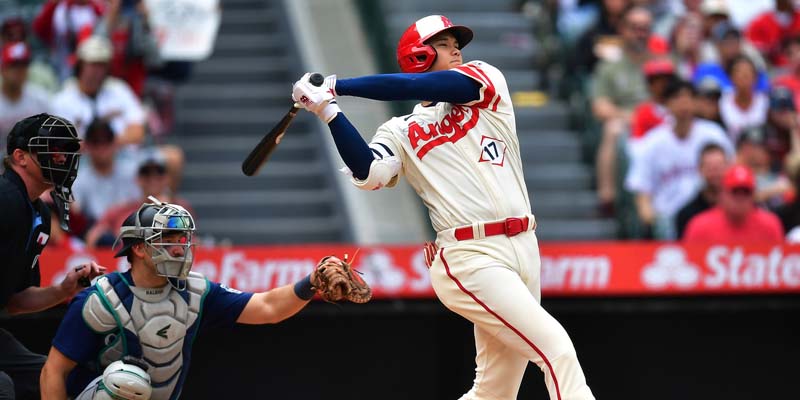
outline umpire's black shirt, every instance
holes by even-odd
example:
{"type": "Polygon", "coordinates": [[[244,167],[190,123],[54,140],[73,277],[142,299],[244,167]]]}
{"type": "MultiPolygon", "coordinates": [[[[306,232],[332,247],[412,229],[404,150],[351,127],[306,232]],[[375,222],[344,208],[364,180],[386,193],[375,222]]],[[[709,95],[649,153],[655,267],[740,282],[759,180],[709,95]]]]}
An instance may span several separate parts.
{"type": "Polygon", "coordinates": [[[39,198],[32,202],[28,198],[27,190],[23,181],[17,173],[9,168],[0,176],[0,309],[4,309],[12,295],[21,291],[30,286],[40,286],[40,275],[38,259],[41,252],[49,240],[51,215],[48,207],[39,198]]]}

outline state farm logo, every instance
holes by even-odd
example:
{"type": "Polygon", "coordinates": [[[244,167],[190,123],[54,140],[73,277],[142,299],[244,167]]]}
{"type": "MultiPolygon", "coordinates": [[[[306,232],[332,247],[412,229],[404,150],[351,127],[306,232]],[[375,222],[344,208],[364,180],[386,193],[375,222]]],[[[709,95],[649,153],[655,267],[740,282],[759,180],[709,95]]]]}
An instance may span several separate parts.
{"type": "MultiPolygon", "coordinates": [[[[294,283],[309,274],[316,267],[317,259],[305,257],[251,257],[244,251],[225,252],[219,262],[209,259],[195,261],[192,270],[206,276],[209,280],[247,292],[257,292],[294,283]]],[[[355,259],[354,268],[362,273],[362,278],[376,291],[388,293],[400,293],[406,291],[417,293],[423,293],[430,290],[430,281],[422,250],[416,252],[409,258],[396,259],[392,252],[381,248],[363,250],[355,259]]]]}
{"type": "Polygon", "coordinates": [[[733,246],[717,245],[709,248],[694,258],[702,261],[702,265],[696,265],[689,260],[685,249],[678,246],[669,245],[661,247],[655,252],[654,261],[643,268],[641,275],[643,284],[650,289],[656,290],[672,286],[684,290],[700,289],[717,290],[745,289],[750,290],[759,290],[779,288],[792,289],[800,287],[800,254],[792,253],[784,254],[784,247],[774,246],[765,252],[748,250],[743,246],[733,246]]]}
{"type": "Polygon", "coordinates": [[[410,122],[408,126],[408,137],[411,147],[417,151],[417,156],[420,160],[431,150],[440,145],[447,143],[455,143],[466,136],[469,131],[477,124],[479,117],[479,111],[473,108],[460,106],[454,106],[449,114],[436,123],[430,123],[425,127],[421,126],[415,121],[410,122]]]}
{"type": "Polygon", "coordinates": [[[603,289],[609,286],[611,275],[611,261],[606,255],[575,255],[573,256],[560,256],[556,257],[546,256],[541,256],[541,289],[546,290],[590,290],[603,289]]]}
{"type": "Polygon", "coordinates": [[[357,264],[353,267],[363,273],[364,280],[374,289],[384,290],[388,293],[397,293],[407,288],[415,292],[427,290],[430,286],[430,281],[428,271],[424,261],[423,251],[415,252],[410,261],[410,269],[402,267],[390,252],[382,249],[376,249],[372,251],[365,251],[357,260],[357,264]]]}
{"type": "Polygon", "coordinates": [[[703,278],[703,284],[708,288],[741,288],[758,290],[772,288],[800,288],[800,255],[794,252],[785,254],[783,246],[775,246],[765,253],[745,250],[742,246],[721,246],[711,246],[706,255],[706,264],[710,272],[703,278]]]}
{"type": "Polygon", "coordinates": [[[658,249],[655,254],[655,260],[650,264],[646,265],[642,271],[642,281],[648,288],[659,289],[672,285],[682,288],[689,288],[697,285],[700,276],[699,267],[687,260],[686,253],[681,247],[675,246],[665,246],[658,249]]]}

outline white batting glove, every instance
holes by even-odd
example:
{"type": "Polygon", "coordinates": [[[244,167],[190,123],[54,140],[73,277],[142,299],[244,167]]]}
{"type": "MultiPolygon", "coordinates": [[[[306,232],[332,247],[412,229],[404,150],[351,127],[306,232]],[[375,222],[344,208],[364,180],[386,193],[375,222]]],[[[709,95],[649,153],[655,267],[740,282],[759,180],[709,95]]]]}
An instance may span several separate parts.
{"type": "Polygon", "coordinates": [[[328,88],[330,90],[334,97],[338,96],[337,92],[336,94],[336,89],[337,75],[333,74],[335,75],[330,75],[326,77],[325,77],[324,81],[323,86],[324,87],[328,88]]]}
{"type": "Polygon", "coordinates": [[[313,113],[325,123],[329,123],[341,110],[335,100],[333,94],[329,88],[324,85],[318,87],[311,84],[308,79],[309,74],[307,74],[293,85],[292,99],[301,107],[313,113]]]}
{"type": "MultiPolygon", "coordinates": [[[[337,75],[333,74],[325,77],[321,87],[327,88],[333,95],[335,97],[338,95],[335,90],[337,79],[337,75]]],[[[298,82],[305,82],[310,83],[310,77],[314,74],[309,72],[303,75],[298,82]]],[[[313,83],[312,86],[316,86],[313,83]]]]}

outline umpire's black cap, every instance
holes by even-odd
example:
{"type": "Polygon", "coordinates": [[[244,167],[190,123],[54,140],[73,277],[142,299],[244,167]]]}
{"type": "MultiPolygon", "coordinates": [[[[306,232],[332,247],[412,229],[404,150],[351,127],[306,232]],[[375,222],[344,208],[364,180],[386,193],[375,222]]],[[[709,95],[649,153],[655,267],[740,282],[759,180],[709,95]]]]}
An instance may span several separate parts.
{"type": "Polygon", "coordinates": [[[13,126],[7,138],[7,154],[11,155],[15,149],[20,149],[24,151],[29,151],[28,145],[30,138],[38,135],[42,125],[48,114],[38,114],[19,121],[13,126]]]}

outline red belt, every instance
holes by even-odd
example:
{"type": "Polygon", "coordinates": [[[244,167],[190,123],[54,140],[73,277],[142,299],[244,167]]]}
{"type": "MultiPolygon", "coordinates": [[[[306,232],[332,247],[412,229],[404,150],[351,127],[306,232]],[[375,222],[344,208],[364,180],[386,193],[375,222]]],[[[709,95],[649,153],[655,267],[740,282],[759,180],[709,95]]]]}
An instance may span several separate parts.
{"type": "MultiPolygon", "coordinates": [[[[503,221],[482,224],[485,237],[499,235],[505,235],[511,237],[528,230],[529,219],[527,216],[522,218],[510,217],[512,218],[507,218],[503,221]]],[[[473,226],[466,226],[464,227],[456,228],[454,232],[455,238],[459,241],[474,239],[473,226]]]]}

